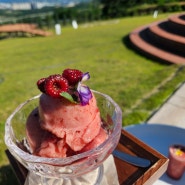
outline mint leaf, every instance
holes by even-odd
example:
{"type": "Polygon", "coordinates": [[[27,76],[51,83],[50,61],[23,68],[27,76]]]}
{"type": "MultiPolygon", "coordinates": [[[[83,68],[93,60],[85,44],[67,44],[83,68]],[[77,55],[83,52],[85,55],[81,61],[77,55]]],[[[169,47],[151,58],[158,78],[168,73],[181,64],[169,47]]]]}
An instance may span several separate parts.
{"type": "Polygon", "coordinates": [[[73,103],[76,103],[76,100],[75,102],[73,98],[69,93],[65,92],[62,92],[60,95],[68,100],[73,103]]]}

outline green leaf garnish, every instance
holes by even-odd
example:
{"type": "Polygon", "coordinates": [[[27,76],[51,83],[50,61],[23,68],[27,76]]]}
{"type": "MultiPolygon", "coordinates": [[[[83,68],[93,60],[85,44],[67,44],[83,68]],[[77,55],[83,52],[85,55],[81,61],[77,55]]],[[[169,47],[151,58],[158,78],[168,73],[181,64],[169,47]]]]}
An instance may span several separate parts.
{"type": "Polygon", "coordinates": [[[77,103],[78,102],[74,101],[73,97],[68,93],[67,92],[63,92],[61,93],[60,94],[60,95],[68,100],[73,103],[77,103]]]}

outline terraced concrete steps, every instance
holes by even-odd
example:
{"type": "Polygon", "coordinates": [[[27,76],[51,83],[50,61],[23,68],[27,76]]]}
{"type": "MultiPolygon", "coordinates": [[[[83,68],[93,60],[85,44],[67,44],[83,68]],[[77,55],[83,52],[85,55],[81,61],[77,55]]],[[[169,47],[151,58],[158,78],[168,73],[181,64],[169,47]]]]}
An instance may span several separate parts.
{"type": "Polygon", "coordinates": [[[181,14],[183,15],[173,16],[169,17],[168,22],[169,30],[174,31],[174,33],[184,36],[185,36],[185,14],[181,14]]]}
{"type": "Polygon", "coordinates": [[[142,53],[149,57],[151,57],[156,60],[168,62],[178,64],[185,64],[185,34],[185,21],[185,15],[179,14],[180,15],[175,15],[171,16],[168,20],[161,21],[159,22],[155,22],[149,25],[138,28],[131,32],[129,36],[130,40],[134,47],[136,49],[142,53]]]}

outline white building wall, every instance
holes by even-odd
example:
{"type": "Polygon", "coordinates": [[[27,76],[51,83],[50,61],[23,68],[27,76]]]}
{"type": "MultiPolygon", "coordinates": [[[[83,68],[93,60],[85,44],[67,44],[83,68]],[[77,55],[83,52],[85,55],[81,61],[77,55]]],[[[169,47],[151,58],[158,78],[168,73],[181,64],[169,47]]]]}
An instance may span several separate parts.
{"type": "Polygon", "coordinates": [[[31,8],[31,4],[29,3],[12,3],[12,9],[15,10],[30,10],[31,8]]]}

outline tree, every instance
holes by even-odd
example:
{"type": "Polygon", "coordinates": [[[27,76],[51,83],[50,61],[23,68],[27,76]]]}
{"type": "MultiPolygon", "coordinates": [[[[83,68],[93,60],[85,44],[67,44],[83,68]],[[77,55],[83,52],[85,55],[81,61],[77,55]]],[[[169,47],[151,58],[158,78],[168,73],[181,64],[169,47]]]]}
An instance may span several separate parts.
{"type": "Polygon", "coordinates": [[[120,16],[120,12],[124,12],[124,11],[128,6],[129,3],[135,3],[135,0],[131,0],[131,2],[126,0],[101,0],[101,2],[103,5],[102,14],[106,17],[111,18],[118,17],[119,14],[120,16]]]}

